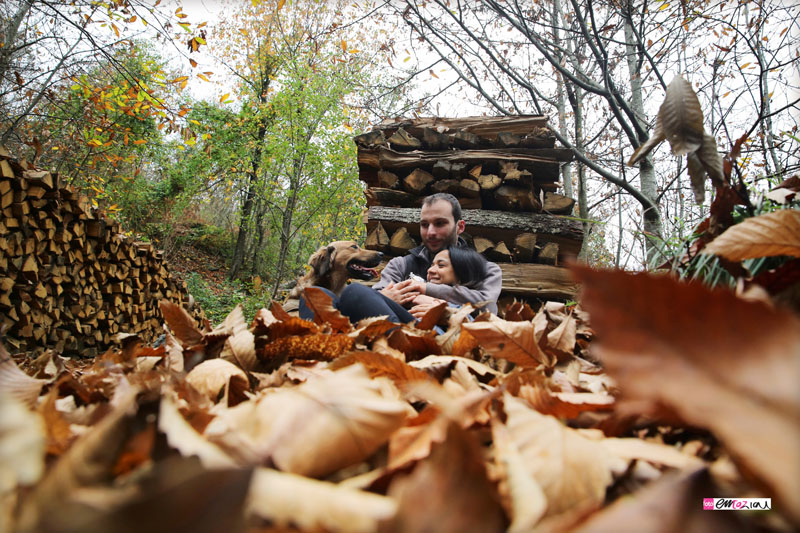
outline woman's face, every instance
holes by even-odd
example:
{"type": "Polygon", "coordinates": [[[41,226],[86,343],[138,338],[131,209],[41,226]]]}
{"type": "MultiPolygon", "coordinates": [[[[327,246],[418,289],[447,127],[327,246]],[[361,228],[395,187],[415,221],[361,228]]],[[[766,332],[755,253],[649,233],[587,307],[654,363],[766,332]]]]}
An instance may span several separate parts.
{"type": "Polygon", "coordinates": [[[458,283],[452,267],[448,250],[442,250],[435,255],[431,266],[427,272],[427,280],[431,283],[453,285],[458,283]]]}

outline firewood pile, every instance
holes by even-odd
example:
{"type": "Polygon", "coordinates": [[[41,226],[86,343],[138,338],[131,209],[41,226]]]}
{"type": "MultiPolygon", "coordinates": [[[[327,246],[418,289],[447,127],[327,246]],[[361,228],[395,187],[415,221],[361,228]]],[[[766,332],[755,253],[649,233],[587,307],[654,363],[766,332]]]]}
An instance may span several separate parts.
{"type": "MultiPolygon", "coordinates": [[[[157,302],[163,298],[182,305],[188,297],[185,283],[171,276],[160,251],[156,251],[150,243],[137,242],[122,233],[118,222],[91,208],[88,201],[69,185],[61,185],[57,174],[33,168],[29,163],[12,159],[6,150],[0,148],[0,327],[5,328],[5,343],[20,352],[37,352],[49,347],[65,354],[94,356],[115,342],[115,336],[120,333],[137,334],[143,341],[150,341],[162,333],[163,318],[157,302]]],[[[199,306],[193,314],[197,320],[203,319],[199,306]]]]}
{"type": "Polygon", "coordinates": [[[368,234],[365,247],[393,256],[404,255],[419,243],[419,208],[425,196],[439,192],[451,193],[460,200],[467,229],[463,237],[478,251],[499,264],[503,272],[503,293],[544,299],[573,298],[577,288],[561,265],[566,257],[578,255],[583,239],[581,223],[561,216],[572,213],[574,200],[558,193],[559,163],[572,160],[571,150],[555,147],[555,139],[543,116],[517,116],[513,117],[475,117],[455,119],[430,118],[385,122],[373,130],[354,138],[358,148],[359,177],[365,183],[368,209],[365,218],[368,234]]]}

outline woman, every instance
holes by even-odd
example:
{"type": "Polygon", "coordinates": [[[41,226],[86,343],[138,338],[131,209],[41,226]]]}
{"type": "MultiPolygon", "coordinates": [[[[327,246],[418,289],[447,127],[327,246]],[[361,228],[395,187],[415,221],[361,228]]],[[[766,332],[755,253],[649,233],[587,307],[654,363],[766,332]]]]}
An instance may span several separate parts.
{"type": "MultiPolygon", "coordinates": [[[[434,258],[431,266],[427,272],[427,281],[434,284],[463,285],[469,287],[486,277],[486,260],[477,252],[471,249],[462,247],[449,247],[438,252],[434,258]]],[[[430,307],[443,301],[426,295],[420,295],[413,299],[413,305],[409,312],[416,318],[420,319],[430,307]]]]}

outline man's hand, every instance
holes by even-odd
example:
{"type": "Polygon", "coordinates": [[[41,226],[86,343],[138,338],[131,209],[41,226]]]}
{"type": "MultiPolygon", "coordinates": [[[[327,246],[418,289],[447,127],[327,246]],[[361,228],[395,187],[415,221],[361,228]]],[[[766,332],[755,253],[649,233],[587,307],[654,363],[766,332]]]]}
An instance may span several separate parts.
{"type": "Polygon", "coordinates": [[[402,305],[409,303],[417,297],[425,292],[425,284],[411,280],[407,280],[397,283],[391,283],[379,292],[399,304],[402,305]]]}
{"type": "Polygon", "coordinates": [[[409,311],[416,319],[420,319],[431,309],[446,301],[438,299],[426,295],[420,295],[413,299],[413,306],[409,311]]]}

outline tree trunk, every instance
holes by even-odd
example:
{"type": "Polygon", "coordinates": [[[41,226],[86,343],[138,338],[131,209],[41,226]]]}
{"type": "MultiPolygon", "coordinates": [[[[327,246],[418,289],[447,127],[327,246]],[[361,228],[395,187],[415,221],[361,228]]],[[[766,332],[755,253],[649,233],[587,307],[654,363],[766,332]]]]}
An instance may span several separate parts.
{"type": "MultiPolygon", "coordinates": [[[[556,73],[557,77],[557,101],[556,105],[558,116],[558,126],[560,134],[565,137],[568,135],[567,130],[564,79],[560,73],[556,73]]],[[[571,163],[565,163],[561,165],[560,173],[565,196],[573,198],[571,163]]],[[[561,43],[560,32],[560,19],[562,14],[562,10],[560,0],[553,0],[552,18],[554,31],[554,39],[556,43],[561,43]]],[[[560,56],[559,61],[563,60],[563,55],[560,56]]]]}
{"type": "MultiPolygon", "coordinates": [[[[643,208],[643,215],[647,262],[648,266],[653,262],[658,254],[659,246],[663,240],[662,228],[660,211],[657,207],[658,195],[655,171],[650,155],[641,161],[639,168],[640,188],[643,195],[653,203],[654,207],[643,208]]],[[[633,6],[631,1],[629,5],[629,16],[624,17],[624,31],[626,43],[627,59],[631,89],[631,108],[634,112],[637,120],[644,126],[642,117],[646,117],[643,104],[641,76],[642,56],[636,45],[636,40],[632,26],[632,14],[633,6]]],[[[639,142],[644,142],[646,139],[640,137],[639,142]]]]}

